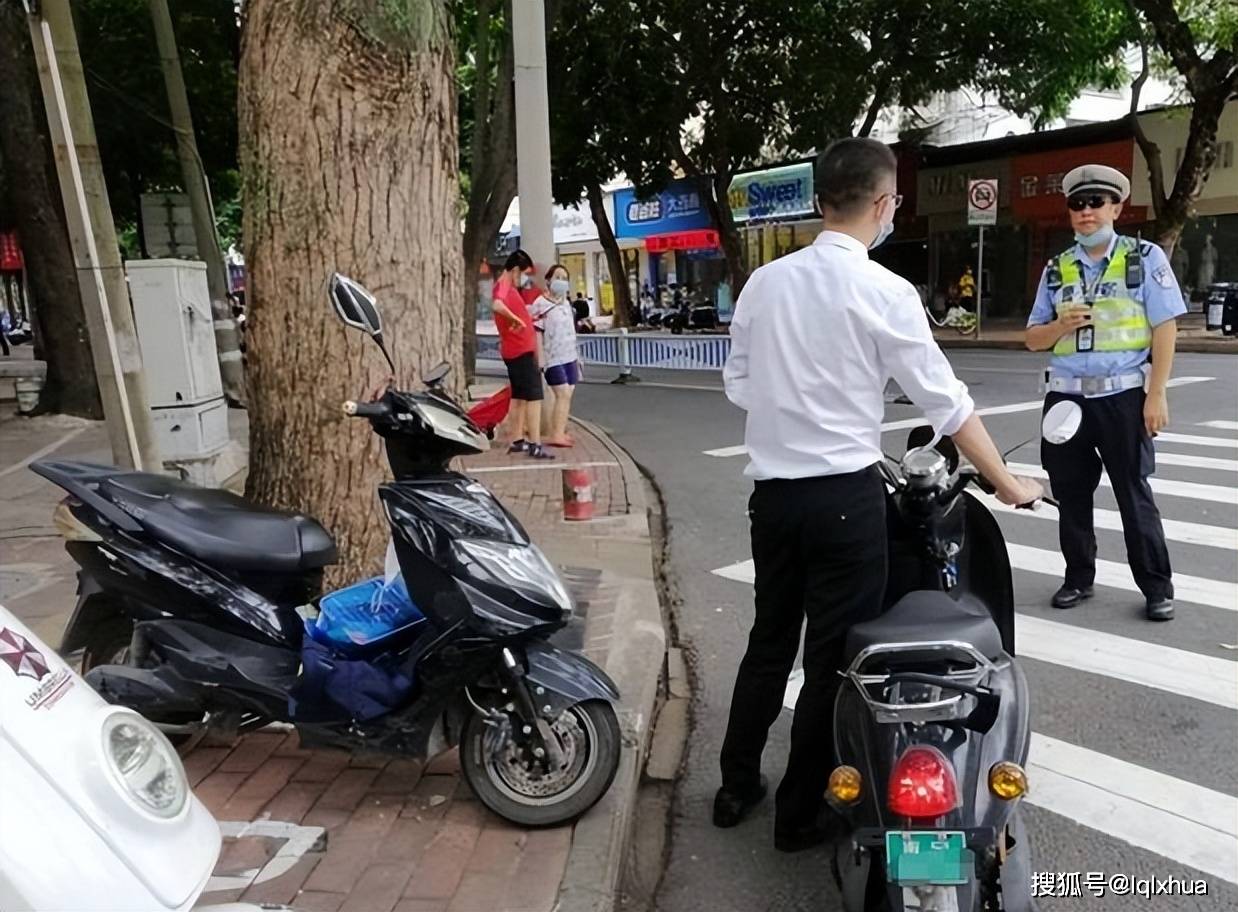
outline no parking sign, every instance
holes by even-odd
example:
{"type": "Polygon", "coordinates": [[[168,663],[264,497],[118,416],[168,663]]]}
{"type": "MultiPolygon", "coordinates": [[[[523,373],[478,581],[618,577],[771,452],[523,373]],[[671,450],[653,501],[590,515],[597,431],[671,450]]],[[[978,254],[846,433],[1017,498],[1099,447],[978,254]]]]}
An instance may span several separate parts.
{"type": "Polygon", "coordinates": [[[974,226],[995,225],[997,220],[998,196],[998,181],[994,179],[978,179],[968,181],[968,224],[974,226]]]}

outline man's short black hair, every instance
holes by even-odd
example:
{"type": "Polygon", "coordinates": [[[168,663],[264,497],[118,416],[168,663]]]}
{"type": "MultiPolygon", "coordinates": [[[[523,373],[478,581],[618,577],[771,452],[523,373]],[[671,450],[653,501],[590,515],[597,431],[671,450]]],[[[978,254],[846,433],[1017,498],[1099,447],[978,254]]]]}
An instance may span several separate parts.
{"type": "Polygon", "coordinates": [[[834,142],[818,157],[815,167],[815,190],[821,205],[844,217],[857,216],[876,199],[883,178],[897,174],[897,159],[888,146],[876,140],[865,138],[846,138],[834,142]]]}
{"type": "Polygon", "coordinates": [[[522,249],[518,249],[507,257],[503,269],[505,272],[515,268],[519,268],[523,271],[533,268],[533,262],[529,254],[522,249]]]}

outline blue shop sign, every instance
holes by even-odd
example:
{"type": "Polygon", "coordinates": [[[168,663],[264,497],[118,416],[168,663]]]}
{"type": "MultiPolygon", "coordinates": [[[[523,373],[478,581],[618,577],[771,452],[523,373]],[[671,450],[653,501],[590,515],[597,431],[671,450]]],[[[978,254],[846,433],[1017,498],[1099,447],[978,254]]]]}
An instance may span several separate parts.
{"type": "Polygon", "coordinates": [[[642,238],[652,235],[708,228],[712,225],[706,202],[697,183],[686,178],[671,182],[662,192],[645,199],[637,199],[634,188],[623,188],[614,193],[615,235],[620,238],[642,238]]]}
{"type": "Polygon", "coordinates": [[[729,188],[728,197],[734,220],[740,222],[752,220],[801,217],[814,213],[813,189],[813,166],[809,163],[800,163],[740,175],[734,178],[729,188]]]}

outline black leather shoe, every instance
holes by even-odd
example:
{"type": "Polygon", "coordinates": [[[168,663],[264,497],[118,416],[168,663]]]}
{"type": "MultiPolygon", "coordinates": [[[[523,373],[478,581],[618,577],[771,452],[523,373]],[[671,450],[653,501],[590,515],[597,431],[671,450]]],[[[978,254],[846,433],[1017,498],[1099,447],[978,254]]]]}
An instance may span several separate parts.
{"type": "Polygon", "coordinates": [[[767,777],[761,776],[757,787],[748,793],[737,793],[721,787],[716,794],[713,812],[713,824],[720,828],[728,828],[736,826],[747,816],[748,812],[766,796],[768,788],[767,777]]]}
{"type": "Polygon", "coordinates": [[[1174,611],[1173,600],[1170,598],[1164,598],[1154,599],[1148,598],[1146,605],[1146,615],[1149,620],[1158,621],[1167,621],[1174,619],[1174,611]]]}
{"type": "Polygon", "coordinates": [[[1054,608],[1066,609],[1075,607],[1078,603],[1093,596],[1093,588],[1090,586],[1082,588],[1075,588],[1064,584],[1053,596],[1051,602],[1054,608]]]}

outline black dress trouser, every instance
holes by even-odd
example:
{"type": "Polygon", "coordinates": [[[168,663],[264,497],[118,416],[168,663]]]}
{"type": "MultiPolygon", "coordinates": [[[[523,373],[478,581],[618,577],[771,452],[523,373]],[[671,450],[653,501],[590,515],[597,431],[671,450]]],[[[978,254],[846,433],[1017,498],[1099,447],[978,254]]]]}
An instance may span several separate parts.
{"type": "Polygon", "coordinates": [[[1096,548],[1093,520],[1093,495],[1101,476],[1102,466],[1108,474],[1121,517],[1129,565],[1137,585],[1147,599],[1173,598],[1171,568],[1160,515],[1147,478],[1155,471],[1155,450],[1144,425],[1143,410],[1146,397],[1143,389],[1137,388],[1106,396],[1089,398],[1059,393],[1048,393],[1044,410],[1065,399],[1078,403],[1083,413],[1079,431],[1067,442],[1057,445],[1041,439],[1041,462],[1048,474],[1054,496],[1060,503],[1059,542],[1066,563],[1065,584],[1073,588],[1091,587],[1094,583],[1096,548]]]}
{"type": "Polygon", "coordinates": [[[751,791],[759,780],[761,757],[771,724],[778,718],[804,626],[804,683],[795,710],[787,769],[776,796],[775,828],[785,833],[815,824],[834,762],[832,709],[841,679],[839,675],[846,633],[853,624],[876,617],[881,611],[887,568],[887,541],[884,487],[874,467],[856,473],[791,480],[758,481],[750,500],[751,539],[755,570],[755,615],[748,646],[738,672],[721,759],[723,787],[738,792],[751,791]]]}

